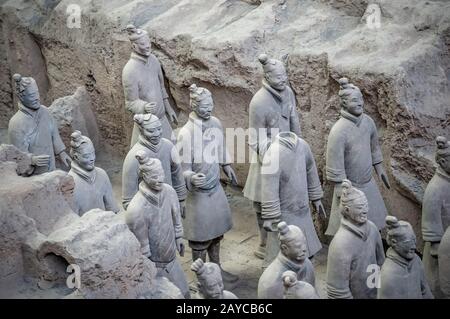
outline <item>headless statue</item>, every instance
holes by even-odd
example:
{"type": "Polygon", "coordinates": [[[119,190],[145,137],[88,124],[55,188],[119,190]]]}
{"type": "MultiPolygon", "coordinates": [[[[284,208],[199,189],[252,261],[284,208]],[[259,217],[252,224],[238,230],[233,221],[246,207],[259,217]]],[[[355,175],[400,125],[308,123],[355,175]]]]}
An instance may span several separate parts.
{"type": "Polygon", "coordinates": [[[374,121],[367,115],[363,113],[364,100],[359,88],[349,83],[346,78],[341,78],[339,82],[341,87],[339,93],[342,108],[340,119],[333,125],[328,138],[326,157],[326,178],[335,184],[330,218],[326,234],[333,236],[339,228],[341,216],[340,212],[339,201],[342,191],[342,180],[349,179],[353,185],[365,193],[369,206],[368,219],[374,223],[380,231],[385,225],[385,219],[387,212],[384,202],[378,187],[372,175],[372,166],[387,188],[391,188],[382,164],[383,160],[376,127],[374,121]]]}
{"type": "MultiPolygon", "coordinates": [[[[183,221],[185,232],[185,237],[189,242],[192,252],[193,262],[199,258],[205,261],[207,252],[210,261],[220,265],[220,242],[226,232],[232,228],[232,221],[230,208],[224,191],[220,181],[220,167],[233,184],[237,184],[236,176],[230,164],[231,160],[226,148],[223,129],[220,120],[211,115],[214,106],[211,94],[207,89],[197,87],[194,83],[190,88],[190,105],[193,110],[190,114],[188,122],[181,128],[178,137],[177,147],[179,148],[180,158],[188,192],[186,203],[186,212],[183,221]]],[[[238,277],[222,270],[222,276],[225,283],[237,282],[238,277]]]]}
{"type": "Polygon", "coordinates": [[[436,137],[437,148],[435,158],[438,166],[434,175],[427,186],[424,194],[422,208],[422,235],[424,242],[423,260],[426,276],[432,291],[436,298],[442,298],[443,294],[440,288],[439,281],[438,251],[441,239],[445,231],[450,225],[450,142],[444,137],[436,137]]]}
{"type": "Polygon", "coordinates": [[[387,232],[387,241],[390,247],[387,251],[386,255],[386,259],[381,269],[380,278],[380,287],[378,290],[378,299],[432,299],[433,297],[429,286],[426,280],[424,269],[421,259],[416,254],[416,237],[410,223],[403,221],[399,221],[393,216],[386,216],[387,232]]]}
{"type": "Polygon", "coordinates": [[[368,277],[371,273],[371,266],[376,265],[380,266],[383,264],[385,257],[380,233],[375,225],[367,217],[370,208],[364,192],[354,188],[349,180],[342,181],[342,194],[340,198],[342,209],[342,217],[338,231],[332,240],[329,247],[327,265],[327,294],[329,299],[375,299],[377,295],[377,290],[376,286],[368,285],[368,277]]]}
{"type": "Polygon", "coordinates": [[[193,296],[193,299],[238,299],[235,294],[231,292],[224,289],[220,267],[217,264],[209,262],[205,262],[200,258],[193,262],[191,266],[191,270],[194,271],[198,280],[197,284],[198,288],[198,292],[193,296]]]}
{"type": "Polygon", "coordinates": [[[68,174],[72,176],[75,182],[74,193],[75,212],[81,216],[90,210],[97,208],[118,213],[120,210],[114,199],[112,187],[107,173],[102,169],[95,166],[95,149],[91,140],[87,137],[82,135],[78,130],[71,134],[71,155],[73,160],[71,164],[71,168],[68,174]]]}
{"type": "Polygon", "coordinates": [[[126,214],[126,221],[131,231],[135,234],[141,245],[142,254],[154,262],[158,271],[158,275],[166,277],[178,287],[186,298],[190,298],[189,290],[185,275],[176,254],[177,250],[182,257],[184,255],[183,232],[179,203],[175,190],[169,185],[164,182],[164,172],[160,160],[151,158],[143,151],[139,151],[136,156],[140,164],[139,169],[139,173],[142,181],[139,185],[139,190],[130,202],[126,214]]]}
{"type": "Polygon", "coordinates": [[[123,164],[122,177],[122,206],[126,209],[134,195],[138,192],[139,184],[141,181],[139,177],[139,163],[135,155],[140,151],[145,151],[148,156],[152,158],[156,158],[160,160],[163,166],[165,179],[165,183],[170,185],[175,189],[180,203],[181,215],[184,216],[185,201],[187,192],[177,149],[169,139],[162,138],[162,126],[160,121],[155,115],[149,114],[135,114],[134,121],[139,130],[138,142],[134,145],[128,153],[123,164]]]}
{"type": "Polygon", "coordinates": [[[250,103],[249,110],[249,145],[253,153],[248,175],[244,189],[244,196],[253,202],[256,213],[260,234],[260,241],[259,246],[255,253],[258,258],[264,259],[266,247],[267,233],[263,226],[263,221],[261,215],[262,189],[261,167],[264,155],[270,145],[272,138],[280,132],[292,132],[300,137],[300,130],[299,117],[296,108],[296,101],[294,93],[288,85],[288,79],[285,67],[281,61],[274,59],[269,59],[264,53],[258,57],[264,72],[264,78],[262,82],[262,87],[253,97],[250,103]]]}
{"type": "Polygon", "coordinates": [[[294,225],[287,225],[286,222],[280,222],[278,226],[280,250],[277,256],[269,266],[265,269],[258,282],[258,299],[282,299],[285,291],[284,285],[282,277],[285,272],[289,270],[294,271],[298,280],[307,282],[314,287],[315,283],[314,267],[307,256],[307,250],[306,239],[301,229],[294,225]]]}
{"type": "Polygon", "coordinates": [[[17,113],[9,120],[8,133],[9,142],[18,148],[21,152],[31,153],[32,165],[31,169],[25,173],[28,175],[36,175],[55,170],[56,166],[55,158],[58,157],[68,168],[71,160],[65,151],[65,147],[60,137],[57,125],[46,107],[40,104],[40,97],[38,88],[34,79],[30,77],[23,77],[19,74],[15,74],[13,77],[15,84],[15,92],[19,100],[17,113]]]}
{"type": "Polygon", "coordinates": [[[284,295],[284,299],[320,299],[320,298],[316,290],[312,285],[307,282],[297,280],[297,274],[290,270],[283,272],[282,279],[285,288],[284,295]]]}
{"type": "Polygon", "coordinates": [[[276,233],[276,224],[283,220],[290,225],[295,225],[301,229],[306,238],[307,246],[307,254],[309,258],[316,254],[322,247],[316,232],[312,218],[309,204],[311,200],[317,212],[325,213],[321,200],[323,193],[313,155],[308,144],[294,133],[290,132],[280,132],[273,140],[264,157],[261,170],[262,188],[262,198],[261,202],[262,214],[265,229],[269,232],[265,260],[267,265],[277,256],[279,248],[276,233]]]}
{"type": "MultiPolygon", "coordinates": [[[[128,25],[127,30],[132,48],[131,56],[124,68],[122,74],[122,81],[124,92],[126,109],[133,114],[151,113],[155,115],[160,119],[162,126],[162,137],[173,141],[174,137],[169,120],[177,124],[177,117],[169,102],[169,98],[165,88],[163,75],[160,63],[157,59],[151,52],[151,43],[147,32],[132,25],[128,25]]],[[[130,146],[131,148],[138,141],[139,131],[136,124],[133,129],[133,133],[130,146]]]]}

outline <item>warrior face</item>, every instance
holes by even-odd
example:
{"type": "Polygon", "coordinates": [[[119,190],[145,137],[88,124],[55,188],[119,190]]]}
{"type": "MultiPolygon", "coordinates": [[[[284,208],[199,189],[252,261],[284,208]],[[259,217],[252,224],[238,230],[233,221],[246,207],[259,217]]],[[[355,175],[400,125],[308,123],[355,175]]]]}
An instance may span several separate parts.
{"type": "Polygon", "coordinates": [[[199,117],[205,120],[208,120],[211,116],[212,110],[213,112],[214,105],[213,101],[211,97],[207,97],[200,100],[202,101],[197,102],[195,106],[194,111],[199,117]]]}
{"type": "Polygon", "coordinates": [[[354,89],[349,95],[344,98],[345,100],[343,104],[343,107],[351,114],[355,116],[360,116],[363,112],[364,102],[363,97],[359,89],[354,89]]]}
{"type": "Polygon", "coordinates": [[[151,143],[155,145],[159,144],[162,134],[162,127],[160,123],[158,124],[160,125],[155,124],[151,126],[145,126],[141,129],[141,133],[144,137],[147,140],[151,143]]]}
{"type": "Polygon", "coordinates": [[[355,223],[359,225],[361,225],[367,222],[367,216],[369,208],[368,205],[367,199],[364,197],[360,197],[356,199],[349,205],[343,207],[343,213],[348,217],[355,223]]]}
{"type": "Polygon", "coordinates": [[[132,48],[134,52],[142,56],[148,57],[151,53],[150,48],[151,50],[151,44],[148,35],[143,35],[137,39],[132,42],[132,48]]]}
{"type": "Polygon", "coordinates": [[[152,171],[144,172],[143,177],[144,182],[148,185],[148,187],[157,192],[161,191],[163,186],[164,180],[164,172],[159,170],[156,170],[152,171]]]}
{"type": "Polygon", "coordinates": [[[222,279],[217,276],[214,276],[214,278],[211,278],[205,282],[202,282],[200,286],[201,291],[203,295],[204,295],[206,299],[223,299],[223,293],[224,287],[222,279]]]}
{"type": "Polygon", "coordinates": [[[84,143],[79,149],[78,151],[73,153],[73,160],[75,160],[78,165],[83,169],[87,171],[92,171],[95,167],[95,161],[96,159],[95,150],[92,144],[88,143],[84,143]]]}
{"type": "Polygon", "coordinates": [[[306,240],[304,236],[302,235],[303,236],[298,236],[294,239],[291,240],[286,243],[281,243],[280,247],[281,251],[283,254],[285,256],[290,260],[296,263],[301,264],[303,263],[307,256],[306,254],[307,252],[306,240]]]}
{"type": "Polygon", "coordinates": [[[401,235],[391,239],[391,245],[392,247],[399,255],[408,260],[412,260],[415,256],[416,252],[416,238],[414,233],[408,228],[409,229],[405,231],[405,233],[401,235]]]}
{"type": "Polygon", "coordinates": [[[277,66],[277,67],[270,71],[265,74],[265,78],[267,82],[270,86],[276,90],[281,91],[283,91],[286,87],[288,80],[288,79],[285,68],[282,66],[277,66]]]}
{"type": "Polygon", "coordinates": [[[437,160],[438,165],[448,174],[450,174],[450,154],[448,154],[445,156],[441,155],[437,160]]]}
{"type": "Polygon", "coordinates": [[[31,82],[25,89],[19,97],[21,103],[26,107],[33,110],[36,110],[40,108],[40,98],[39,91],[37,85],[35,81],[31,81],[31,82]]]}

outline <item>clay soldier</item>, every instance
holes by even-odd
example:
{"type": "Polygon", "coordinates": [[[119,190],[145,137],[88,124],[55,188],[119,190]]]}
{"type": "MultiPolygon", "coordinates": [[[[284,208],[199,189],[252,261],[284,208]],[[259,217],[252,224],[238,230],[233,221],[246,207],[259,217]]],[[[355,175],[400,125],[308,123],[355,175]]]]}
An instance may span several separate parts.
{"type": "Polygon", "coordinates": [[[185,201],[187,192],[179,158],[177,148],[168,140],[161,137],[162,133],[162,128],[160,120],[154,115],[150,114],[135,114],[134,121],[139,129],[139,134],[138,141],[131,149],[128,153],[123,164],[122,179],[122,203],[124,208],[127,209],[129,203],[138,190],[139,184],[141,181],[139,178],[139,163],[135,156],[140,151],[145,151],[148,156],[152,158],[156,158],[160,160],[163,166],[165,178],[165,183],[171,185],[175,190],[178,196],[182,216],[184,215],[185,201]]]}
{"type": "MultiPolygon", "coordinates": [[[[126,109],[133,114],[151,113],[155,115],[160,119],[162,126],[163,137],[170,140],[174,140],[172,129],[167,116],[173,123],[177,124],[177,117],[169,102],[167,93],[164,84],[164,79],[159,61],[151,52],[151,43],[147,32],[132,25],[128,25],[127,30],[132,47],[131,57],[125,66],[122,73],[122,82],[124,90],[125,102],[126,109]]],[[[132,147],[138,141],[138,129],[135,124],[130,147],[132,147]]]]}
{"type": "Polygon", "coordinates": [[[369,275],[371,274],[370,266],[376,265],[381,266],[385,257],[380,233],[374,223],[368,220],[367,216],[370,208],[364,192],[352,187],[351,181],[345,180],[342,183],[342,195],[340,199],[342,207],[342,217],[339,229],[330,244],[328,253],[327,272],[327,290],[328,298],[333,299],[372,299],[376,298],[377,292],[376,285],[372,286],[367,284],[369,275]]]}
{"type": "Polygon", "coordinates": [[[403,221],[399,221],[393,216],[386,216],[387,232],[387,242],[391,247],[387,250],[386,259],[381,269],[380,278],[380,286],[378,290],[378,299],[432,299],[433,297],[428,284],[425,278],[424,268],[421,260],[416,254],[416,237],[410,223],[403,221]]]}
{"type": "MultiPolygon", "coordinates": [[[[231,211],[224,191],[220,181],[220,167],[233,184],[237,184],[236,176],[230,165],[231,161],[225,145],[223,129],[220,120],[211,115],[214,106],[211,94],[207,89],[197,87],[194,83],[190,88],[190,105],[193,110],[190,114],[188,122],[183,126],[179,132],[177,145],[188,192],[186,203],[186,215],[183,221],[185,232],[185,237],[189,242],[192,252],[193,262],[199,258],[206,261],[206,253],[208,253],[210,261],[220,265],[220,242],[227,231],[231,229],[232,225],[231,211]]],[[[236,276],[222,270],[222,276],[225,283],[234,282],[238,280],[236,276]]]]}
{"type": "Polygon", "coordinates": [[[450,142],[444,137],[436,137],[437,150],[435,157],[438,166],[434,175],[427,186],[423,199],[422,212],[422,234],[424,242],[423,260],[426,277],[433,293],[438,298],[443,297],[440,287],[439,282],[438,251],[440,242],[445,230],[450,226],[450,142]]]}
{"type": "Polygon", "coordinates": [[[23,77],[19,74],[15,74],[13,78],[15,82],[15,91],[19,101],[18,105],[19,109],[9,122],[8,131],[9,142],[15,146],[20,150],[32,154],[32,162],[34,169],[29,175],[35,175],[56,170],[55,157],[58,156],[62,163],[69,167],[71,159],[65,152],[65,147],[60,137],[57,125],[46,107],[40,104],[40,97],[38,88],[34,79],[30,77],[23,77]]]}
{"type": "Polygon", "coordinates": [[[297,276],[295,272],[288,270],[283,273],[282,278],[285,290],[284,293],[284,299],[320,299],[320,298],[315,288],[310,284],[306,282],[297,280],[297,276]]]}
{"type": "Polygon", "coordinates": [[[326,158],[326,179],[335,183],[329,224],[325,234],[333,236],[339,228],[341,216],[339,204],[342,188],[342,180],[349,179],[353,185],[365,193],[369,206],[368,219],[374,223],[380,231],[384,227],[387,211],[384,202],[377,185],[372,175],[372,166],[387,188],[391,188],[382,164],[383,160],[376,127],[374,121],[367,115],[363,113],[364,100],[359,88],[349,83],[346,78],[341,78],[339,95],[341,100],[341,118],[333,125],[328,138],[326,158]]]}
{"type": "Polygon", "coordinates": [[[71,134],[71,155],[73,159],[70,170],[68,174],[72,176],[75,182],[74,195],[75,212],[81,216],[85,213],[92,209],[98,208],[103,210],[112,211],[116,213],[120,210],[114,199],[112,187],[107,173],[102,169],[95,166],[95,150],[92,141],[87,137],[82,135],[78,130],[71,134]]]}
{"type": "Polygon", "coordinates": [[[267,233],[263,226],[263,221],[261,217],[261,201],[263,200],[261,191],[261,167],[263,158],[266,151],[270,145],[272,137],[281,132],[292,132],[300,136],[300,130],[299,117],[296,108],[296,101],[295,96],[288,84],[288,79],[285,67],[281,61],[274,59],[269,59],[264,53],[258,57],[264,71],[264,78],[262,82],[262,88],[255,94],[250,103],[249,110],[249,145],[252,151],[252,157],[248,175],[244,190],[244,196],[252,201],[256,212],[260,235],[260,243],[258,248],[254,254],[259,258],[264,259],[267,237],[267,233]]]}
{"type": "Polygon", "coordinates": [[[443,295],[442,298],[450,299],[450,227],[448,227],[442,238],[439,247],[438,251],[439,271],[439,279],[441,291],[443,295]]]}
{"type": "Polygon", "coordinates": [[[142,254],[146,256],[155,263],[158,271],[158,275],[166,277],[178,287],[186,298],[190,297],[189,290],[185,275],[176,255],[177,250],[182,257],[184,255],[183,230],[178,199],[176,193],[172,187],[164,182],[164,171],[160,161],[149,157],[144,151],[138,151],[136,157],[140,163],[139,172],[142,181],[139,185],[139,192],[134,196],[129,205],[126,214],[126,221],[131,231],[135,234],[141,245],[142,254]]]}
{"type": "Polygon", "coordinates": [[[285,291],[282,277],[286,270],[290,270],[295,272],[298,280],[304,281],[315,287],[315,278],[313,265],[307,257],[307,250],[306,239],[301,229],[293,225],[287,225],[285,221],[278,224],[280,251],[275,259],[265,270],[261,276],[258,283],[258,299],[282,299],[285,291]]]}
{"type": "Polygon", "coordinates": [[[200,258],[193,262],[191,266],[191,270],[195,272],[198,280],[198,291],[193,297],[193,299],[237,299],[236,295],[231,292],[224,289],[220,267],[217,264],[209,262],[204,263],[204,261],[200,258]]]}
{"type": "Polygon", "coordinates": [[[278,252],[279,245],[276,238],[276,224],[283,220],[290,225],[295,225],[301,229],[306,238],[307,246],[307,254],[309,258],[316,254],[322,247],[315,229],[310,210],[309,201],[313,203],[316,210],[326,216],[321,200],[323,193],[313,155],[308,144],[294,133],[290,132],[280,132],[273,140],[271,145],[265,154],[261,170],[262,184],[262,199],[261,204],[264,226],[269,232],[265,261],[269,263],[275,258],[278,252]]]}

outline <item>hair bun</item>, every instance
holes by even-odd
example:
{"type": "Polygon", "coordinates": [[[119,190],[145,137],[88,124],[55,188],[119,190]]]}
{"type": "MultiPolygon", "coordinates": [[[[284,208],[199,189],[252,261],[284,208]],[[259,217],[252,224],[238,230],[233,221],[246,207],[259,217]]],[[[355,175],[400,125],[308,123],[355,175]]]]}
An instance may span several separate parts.
{"type": "Polygon", "coordinates": [[[283,283],[285,287],[290,287],[294,286],[297,281],[297,276],[295,272],[288,270],[283,273],[282,276],[283,283]]]}
{"type": "Polygon", "coordinates": [[[135,114],[133,117],[134,122],[138,124],[139,125],[141,125],[144,121],[144,114],[135,114]]]}
{"type": "Polygon", "coordinates": [[[352,184],[350,180],[346,179],[345,178],[342,182],[342,190],[343,194],[347,194],[350,189],[352,188],[352,184]]]}
{"type": "Polygon", "coordinates": [[[259,62],[263,65],[267,64],[268,60],[268,58],[267,54],[260,54],[258,58],[259,62]]]}
{"type": "Polygon", "coordinates": [[[438,149],[446,149],[448,146],[447,139],[443,136],[440,136],[436,137],[436,144],[438,149]]]}
{"type": "Polygon", "coordinates": [[[388,215],[385,219],[388,230],[394,229],[399,227],[400,225],[398,219],[394,216],[388,215]]]}
{"type": "Polygon", "coordinates": [[[129,24],[126,26],[126,30],[129,35],[133,35],[133,34],[137,33],[137,29],[133,24],[129,24]]]}
{"type": "Polygon", "coordinates": [[[190,92],[195,92],[197,90],[197,86],[195,83],[191,85],[190,86],[189,88],[190,92]]]}
{"type": "Polygon", "coordinates": [[[71,135],[71,140],[76,143],[81,141],[82,135],[80,131],[79,130],[75,130],[71,135]]]}
{"type": "Polygon", "coordinates": [[[13,80],[16,82],[20,82],[22,78],[23,77],[19,74],[17,73],[13,75],[13,80]]]}
{"type": "Polygon", "coordinates": [[[349,82],[348,78],[344,77],[342,79],[341,77],[338,81],[339,84],[341,88],[346,88],[349,83],[349,82]]]}
{"type": "Polygon", "coordinates": [[[147,155],[145,151],[141,150],[139,150],[136,154],[135,156],[139,163],[140,164],[142,165],[148,162],[150,159],[147,155]]]}
{"type": "Polygon", "coordinates": [[[286,222],[283,221],[281,222],[277,225],[278,230],[280,234],[281,235],[285,235],[289,232],[289,228],[286,222]]]}

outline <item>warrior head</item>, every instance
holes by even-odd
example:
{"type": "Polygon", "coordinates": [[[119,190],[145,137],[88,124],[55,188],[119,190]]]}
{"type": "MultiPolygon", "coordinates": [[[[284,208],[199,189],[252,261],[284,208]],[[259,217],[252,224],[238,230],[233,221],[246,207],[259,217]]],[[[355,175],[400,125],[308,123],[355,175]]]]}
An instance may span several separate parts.
{"type": "Polygon", "coordinates": [[[146,140],[155,145],[159,144],[162,134],[162,125],[158,117],[149,113],[147,114],[138,114],[134,115],[133,120],[138,126],[140,131],[140,135],[146,140]]]}
{"type": "Polygon", "coordinates": [[[415,257],[416,251],[416,237],[413,230],[411,226],[408,222],[404,221],[398,221],[396,217],[392,216],[386,216],[387,233],[386,238],[388,244],[401,256],[406,259],[411,260],[415,257]]]}
{"type": "Polygon", "coordinates": [[[369,208],[367,199],[364,193],[351,185],[353,184],[348,180],[344,179],[342,183],[342,194],[340,199],[342,210],[341,212],[343,216],[354,224],[361,225],[367,222],[367,216],[369,208]]]}
{"type": "Polygon", "coordinates": [[[13,79],[15,83],[15,92],[20,101],[22,105],[30,109],[35,110],[39,109],[41,104],[40,103],[40,97],[38,87],[35,80],[31,77],[23,77],[19,74],[14,74],[13,79]]]}
{"type": "Polygon", "coordinates": [[[191,270],[195,272],[198,280],[198,287],[202,295],[207,299],[222,299],[224,287],[220,268],[217,264],[210,262],[204,263],[202,259],[200,258],[193,262],[191,266],[191,270]]]}
{"type": "Polygon", "coordinates": [[[310,284],[306,282],[297,280],[297,274],[289,269],[282,274],[282,279],[284,287],[284,299],[318,299],[318,295],[314,287],[310,284]]]}
{"type": "Polygon", "coordinates": [[[264,73],[264,77],[267,83],[275,90],[282,91],[286,88],[288,81],[287,73],[284,64],[280,61],[276,59],[269,59],[266,54],[262,54],[257,58],[261,64],[263,68],[264,73]]]}
{"type": "Polygon", "coordinates": [[[211,92],[205,88],[199,87],[198,88],[196,84],[192,84],[189,88],[190,92],[190,105],[193,111],[201,118],[206,120],[210,118],[214,107],[214,105],[211,92]]]}
{"type": "Polygon", "coordinates": [[[437,163],[446,173],[450,174],[450,142],[446,138],[442,136],[438,136],[436,139],[436,143],[437,147],[435,158],[437,163]]]}
{"type": "Polygon", "coordinates": [[[137,54],[143,56],[147,57],[150,56],[151,52],[150,53],[151,46],[150,39],[147,32],[145,30],[136,28],[134,25],[130,24],[126,28],[130,42],[131,42],[133,51],[137,54]]]}
{"type": "Polygon", "coordinates": [[[139,162],[139,176],[149,188],[157,192],[161,191],[163,186],[165,176],[163,168],[161,163],[159,159],[149,157],[145,151],[140,150],[136,153],[135,157],[139,162]]]}
{"type": "Polygon", "coordinates": [[[71,135],[70,147],[71,145],[70,153],[73,160],[82,168],[88,171],[92,171],[95,167],[95,162],[96,158],[94,145],[91,140],[87,137],[82,135],[80,131],[76,130],[71,135]]]}
{"type": "Polygon", "coordinates": [[[303,264],[303,263],[307,257],[307,252],[306,239],[301,229],[294,225],[287,225],[286,222],[281,222],[277,225],[279,233],[278,236],[280,243],[280,250],[283,255],[290,260],[295,263],[299,264],[303,264]]]}
{"type": "Polygon", "coordinates": [[[355,116],[359,116],[363,113],[364,109],[364,102],[362,94],[358,87],[350,83],[347,78],[342,78],[338,81],[340,85],[339,95],[341,103],[341,107],[349,113],[355,116]]]}

